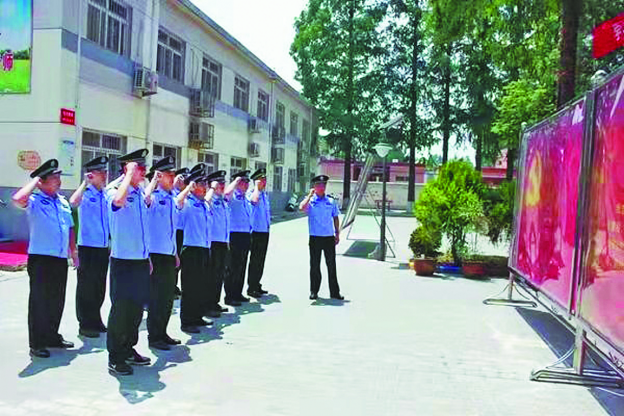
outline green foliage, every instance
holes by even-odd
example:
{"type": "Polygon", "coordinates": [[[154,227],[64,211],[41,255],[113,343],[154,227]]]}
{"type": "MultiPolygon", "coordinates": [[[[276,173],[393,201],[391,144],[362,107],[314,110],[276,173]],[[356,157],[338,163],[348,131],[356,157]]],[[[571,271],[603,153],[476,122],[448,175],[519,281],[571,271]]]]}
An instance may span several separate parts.
{"type": "Polygon", "coordinates": [[[484,199],[484,211],[487,223],[487,235],[492,243],[495,245],[502,241],[507,241],[511,238],[513,225],[515,194],[516,184],[514,180],[511,182],[503,182],[499,188],[489,190],[484,199]]]}
{"type": "Polygon", "coordinates": [[[440,229],[435,227],[421,225],[413,231],[410,237],[409,246],[415,257],[419,257],[423,256],[426,258],[433,258],[438,255],[437,251],[440,247],[442,242],[442,234],[440,229]]]}
{"type": "Polygon", "coordinates": [[[467,247],[466,237],[469,232],[481,230],[483,221],[483,204],[482,199],[485,193],[486,189],[482,181],[480,173],[468,162],[460,160],[453,160],[442,167],[437,178],[425,186],[418,201],[415,205],[415,215],[420,224],[426,227],[433,227],[438,226],[450,241],[454,262],[460,264],[462,255],[467,247]]]}

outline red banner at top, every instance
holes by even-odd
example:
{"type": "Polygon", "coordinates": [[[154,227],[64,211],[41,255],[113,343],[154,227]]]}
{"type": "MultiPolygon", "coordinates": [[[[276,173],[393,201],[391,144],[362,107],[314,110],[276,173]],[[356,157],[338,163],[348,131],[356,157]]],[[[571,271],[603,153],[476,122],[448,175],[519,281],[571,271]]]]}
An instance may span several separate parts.
{"type": "Polygon", "coordinates": [[[624,12],[616,17],[601,24],[593,29],[593,57],[597,59],[607,55],[620,47],[624,46],[624,12]]]}

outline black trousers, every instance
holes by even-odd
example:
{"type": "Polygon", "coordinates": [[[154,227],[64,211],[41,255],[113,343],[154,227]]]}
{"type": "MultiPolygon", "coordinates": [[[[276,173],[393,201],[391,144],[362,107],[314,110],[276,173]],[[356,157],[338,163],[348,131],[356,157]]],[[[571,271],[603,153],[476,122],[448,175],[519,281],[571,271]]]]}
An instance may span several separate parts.
{"type": "Polygon", "coordinates": [[[58,332],[65,302],[68,267],[67,258],[39,255],[28,255],[27,270],[29,277],[30,290],[28,308],[29,346],[38,349],[56,345],[62,340],[58,332]]]}
{"type": "Polygon", "coordinates": [[[230,232],[230,274],[229,279],[231,280],[233,300],[241,299],[245,281],[245,277],[249,255],[251,244],[251,234],[243,232],[230,232]]]}
{"type": "Polygon", "coordinates": [[[215,310],[216,305],[220,303],[223,286],[224,288],[225,285],[226,299],[230,299],[233,295],[230,275],[228,272],[230,261],[230,252],[228,243],[213,241],[211,245],[210,268],[210,275],[214,283],[214,290],[210,305],[211,309],[215,310]]]}
{"type": "MultiPolygon", "coordinates": [[[[176,229],[176,248],[179,259],[181,257],[181,253],[183,246],[183,230],[178,229],[177,231],[176,229]]],[[[179,282],[179,273],[181,269],[181,264],[180,266],[176,268],[175,286],[178,286],[179,282]]]]}
{"type": "Polygon", "coordinates": [[[77,273],[76,302],[76,312],[78,321],[81,329],[92,330],[99,330],[103,326],[100,311],[104,301],[106,290],[106,282],[108,270],[109,258],[109,249],[83,246],[79,246],[79,267],[77,273]]]}
{"type": "Polygon", "coordinates": [[[139,327],[142,319],[144,308],[149,299],[149,287],[150,271],[149,260],[127,260],[110,258],[110,290],[112,304],[108,321],[107,347],[109,354],[109,362],[114,363],[121,363],[131,356],[133,347],[137,344],[138,340],[139,327]]]}
{"type": "Polygon", "coordinates": [[[251,238],[251,252],[248,273],[248,291],[257,291],[261,289],[261,285],[260,283],[263,273],[269,239],[269,233],[257,232],[253,232],[251,238]]]}
{"type": "Polygon", "coordinates": [[[309,241],[310,263],[310,291],[313,293],[319,293],[321,282],[321,272],[320,268],[321,254],[323,251],[328,271],[328,276],[330,292],[330,296],[338,296],[340,291],[337,279],[336,264],[335,239],[333,236],[327,237],[320,237],[310,236],[309,241]]]}
{"type": "Polygon", "coordinates": [[[180,317],[182,326],[195,325],[204,315],[207,309],[209,301],[213,300],[214,283],[210,277],[209,270],[209,263],[211,255],[210,249],[206,248],[190,246],[186,246],[182,249],[181,256],[181,282],[182,288],[181,307],[181,312],[180,317]]]}
{"type": "Polygon", "coordinates": [[[171,315],[173,304],[175,283],[177,274],[175,256],[151,253],[150,256],[152,263],[153,270],[150,279],[150,300],[147,320],[148,338],[150,342],[164,341],[167,335],[166,331],[171,315]]]}

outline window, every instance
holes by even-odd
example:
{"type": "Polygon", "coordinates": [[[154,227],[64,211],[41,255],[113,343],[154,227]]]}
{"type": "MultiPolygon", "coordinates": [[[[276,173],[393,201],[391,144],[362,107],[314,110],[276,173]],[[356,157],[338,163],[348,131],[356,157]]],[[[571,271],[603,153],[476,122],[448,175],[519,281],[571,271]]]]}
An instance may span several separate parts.
{"type": "Polygon", "coordinates": [[[157,67],[157,72],[166,77],[177,81],[183,83],[183,79],[184,43],[181,41],[170,35],[161,29],[158,34],[157,67]]]}
{"type": "Polygon", "coordinates": [[[249,82],[241,77],[237,76],[235,77],[234,96],[234,107],[243,111],[248,112],[249,108],[249,91],[250,87],[249,82]]]}
{"type": "Polygon", "coordinates": [[[207,166],[207,172],[208,174],[212,173],[216,171],[218,166],[218,155],[213,153],[199,153],[198,158],[198,162],[201,163],[205,163],[207,166]]]}
{"type": "Polygon", "coordinates": [[[116,0],[88,0],[87,23],[87,39],[88,39],[120,55],[129,56],[130,36],[130,21],[131,9],[120,2],[116,0]]]}
{"type": "Polygon", "coordinates": [[[202,89],[210,92],[210,95],[217,99],[221,99],[221,82],[222,66],[209,58],[205,57],[203,58],[202,79],[202,89]]]}
{"type": "Polygon", "coordinates": [[[409,178],[406,176],[396,176],[396,182],[408,182],[409,178]]]}
{"type": "Polygon", "coordinates": [[[153,164],[165,157],[172,156],[175,158],[176,168],[180,167],[181,149],[178,147],[161,144],[153,144],[153,164]]]}
{"type": "Polygon", "coordinates": [[[283,167],[279,166],[275,166],[277,167],[274,167],[273,186],[273,191],[278,191],[278,192],[282,190],[282,183],[283,167]]]}
{"type": "Polygon", "coordinates": [[[296,137],[298,136],[298,114],[291,112],[290,115],[290,135],[296,137]]]}
{"type": "Polygon", "coordinates": [[[309,143],[311,130],[311,126],[309,121],[304,119],[302,122],[302,133],[301,137],[302,139],[305,143],[309,143]]]}
{"type": "Polygon", "coordinates": [[[276,108],[276,117],[275,124],[280,127],[284,128],[285,126],[285,107],[282,103],[278,102],[277,101],[276,108]]]}
{"type": "Polygon", "coordinates": [[[126,138],[121,136],[114,135],[83,130],[82,141],[81,165],[99,156],[105,156],[109,157],[109,179],[117,176],[121,170],[120,164],[117,160],[117,157],[126,154],[126,138]]]}
{"type": "Polygon", "coordinates": [[[295,169],[288,169],[288,193],[294,193],[297,176],[297,170],[295,169]]]}
{"type": "Polygon", "coordinates": [[[258,92],[258,98],[257,117],[265,121],[268,121],[269,111],[269,95],[260,89],[258,92]]]}
{"type": "Polygon", "coordinates": [[[246,160],[245,159],[232,157],[231,160],[230,173],[230,177],[235,173],[245,169],[245,165],[246,160]]]}
{"type": "Polygon", "coordinates": [[[262,169],[266,169],[267,165],[268,164],[264,162],[260,162],[256,161],[255,164],[255,169],[257,170],[262,169]]]}

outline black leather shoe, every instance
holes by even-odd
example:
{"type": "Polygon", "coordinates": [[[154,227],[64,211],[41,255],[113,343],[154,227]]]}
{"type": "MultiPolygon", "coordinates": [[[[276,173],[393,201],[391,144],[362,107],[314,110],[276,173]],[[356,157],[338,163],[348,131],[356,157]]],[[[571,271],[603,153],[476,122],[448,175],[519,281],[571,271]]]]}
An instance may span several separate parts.
{"type": "Polygon", "coordinates": [[[149,345],[150,348],[158,349],[159,350],[167,351],[171,349],[170,345],[165,341],[163,340],[160,341],[150,342],[149,345]]]}
{"type": "Polygon", "coordinates": [[[241,295],[237,300],[240,302],[245,303],[249,302],[250,300],[250,299],[241,295]]]}
{"type": "Polygon", "coordinates": [[[309,297],[310,300],[317,300],[318,298],[318,294],[316,293],[311,293],[309,297]]]}
{"type": "Polygon", "coordinates": [[[203,315],[211,318],[217,318],[221,317],[221,313],[217,311],[212,310],[207,312],[203,315]]]}
{"type": "Polygon", "coordinates": [[[264,295],[261,292],[257,291],[248,291],[247,294],[249,296],[258,299],[262,297],[264,295]]]}
{"type": "Polygon", "coordinates": [[[101,324],[97,327],[97,330],[101,333],[107,333],[107,328],[103,323],[99,323],[101,324]]]}
{"type": "Polygon", "coordinates": [[[50,356],[50,351],[44,348],[30,348],[30,355],[34,357],[43,358],[49,358],[50,356]]]}
{"type": "Polygon", "coordinates": [[[185,325],[181,327],[181,330],[186,333],[195,334],[199,334],[200,332],[199,328],[198,328],[195,326],[189,325],[185,325]]]}
{"type": "Polygon", "coordinates": [[[226,299],[225,304],[234,307],[240,306],[243,304],[239,301],[235,300],[227,300],[226,299]]]}
{"type": "Polygon", "coordinates": [[[346,299],[342,295],[338,294],[339,295],[333,295],[332,294],[331,299],[339,300],[343,300],[346,299]]]}
{"type": "Polygon", "coordinates": [[[169,345],[179,345],[182,343],[181,340],[171,338],[170,336],[166,335],[164,341],[165,342],[169,345]]]}
{"type": "Polygon", "coordinates": [[[229,308],[223,307],[219,304],[217,304],[215,308],[215,310],[219,311],[223,313],[223,312],[227,312],[230,310],[228,309],[229,308]]]}
{"type": "Polygon", "coordinates": [[[141,366],[145,366],[150,364],[151,363],[151,359],[150,358],[141,356],[135,349],[132,349],[132,353],[131,356],[126,359],[126,363],[132,365],[141,366]]]}
{"type": "Polygon", "coordinates": [[[91,338],[98,338],[100,335],[100,331],[98,330],[88,329],[84,329],[80,328],[79,331],[79,335],[84,337],[91,338]]]}
{"type": "Polygon", "coordinates": [[[108,366],[108,370],[111,375],[120,375],[124,376],[133,374],[133,370],[131,366],[126,363],[117,363],[117,364],[109,362],[108,366]]]}
{"type": "Polygon", "coordinates": [[[263,289],[260,289],[259,292],[264,295],[268,294],[269,292],[263,289]]]}
{"type": "Polygon", "coordinates": [[[213,322],[212,321],[208,321],[204,319],[200,319],[199,321],[193,323],[194,326],[212,326],[213,324],[213,322]]]}
{"type": "Polygon", "coordinates": [[[48,347],[53,348],[69,349],[74,347],[74,343],[67,341],[61,338],[58,342],[55,343],[48,346],[48,347]]]}

